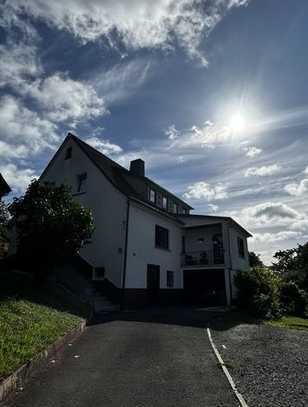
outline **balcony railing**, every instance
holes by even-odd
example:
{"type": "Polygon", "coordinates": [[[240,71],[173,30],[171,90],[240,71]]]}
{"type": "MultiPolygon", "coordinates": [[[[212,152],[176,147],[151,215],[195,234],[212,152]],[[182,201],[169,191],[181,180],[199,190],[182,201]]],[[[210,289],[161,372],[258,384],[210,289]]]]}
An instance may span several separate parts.
{"type": "Polygon", "coordinates": [[[211,250],[193,251],[187,252],[182,255],[182,266],[204,266],[223,265],[224,263],[224,253],[223,249],[218,249],[220,250],[211,250]]]}

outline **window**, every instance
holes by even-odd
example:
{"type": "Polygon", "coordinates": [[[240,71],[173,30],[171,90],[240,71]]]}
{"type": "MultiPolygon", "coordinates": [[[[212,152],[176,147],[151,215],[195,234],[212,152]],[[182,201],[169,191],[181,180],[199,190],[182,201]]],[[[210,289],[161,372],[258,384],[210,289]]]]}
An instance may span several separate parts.
{"type": "Polygon", "coordinates": [[[155,230],[155,246],[158,248],[169,250],[169,230],[165,228],[158,225],[156,225],[155,230]]]}
{"type": "Polygon", "coordinates": [[[244,240],[242,238],[238,237],[237,239],[238,245],[238,252],[239,256],[244,258],[245,257],[244,246],[244,240]]]}
{"type": "Polygon", "coordinates": [[[170,288],[174,287],[174,272],[168,270],[167,273],[167,287],[170,288]]]}
{"type": "Polygon", "coordinates": [[[186,240],[185,236],[182,236],[182,253],[185,253],[186,251],[186,240]]]}
{"type": "Polygon", "coordinates": [[[66,150],[65,155],[65,160],[71,159],[72,155],[72,147],[68,147],[66,150]]]}
{"type": "Polygon", "coordinates": [[[168,201],[167,203],[167,197],[163,196],[162,201],[163,209],[167,209],[167,205],[168,201]]]}
{"type": "Polygon", "coordinates": [[[86,191],[87,173],[82,173],[77,176],[77,192],[84,192],[86,191]]]}
{"type": "Polygon", "coordinates": [[[155,203],[156,203],[156,191],[150,188],[149,193],[149,198],[150,202],[155,203]]]}

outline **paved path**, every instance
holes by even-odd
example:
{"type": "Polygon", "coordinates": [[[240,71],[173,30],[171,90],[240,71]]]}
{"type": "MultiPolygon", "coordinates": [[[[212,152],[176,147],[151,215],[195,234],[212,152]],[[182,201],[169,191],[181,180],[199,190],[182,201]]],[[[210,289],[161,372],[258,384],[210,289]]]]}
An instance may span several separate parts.
{"type": "Polygon", "coordinates": [[[24,392],[19,394],[8,406],[21,407],[148,407],[157,406],[196,407],[237,406],[235,399],[222,372],[219,368],[210,346],[205,329],[208,320],[213,314],[202,311],[184,310],[149,310],[141,312],[124,313],[114,316],[113,320],[100,322],[88,328],[85,334],[66,350],[61,361],[58,361],[27,386],[24,392]]]}

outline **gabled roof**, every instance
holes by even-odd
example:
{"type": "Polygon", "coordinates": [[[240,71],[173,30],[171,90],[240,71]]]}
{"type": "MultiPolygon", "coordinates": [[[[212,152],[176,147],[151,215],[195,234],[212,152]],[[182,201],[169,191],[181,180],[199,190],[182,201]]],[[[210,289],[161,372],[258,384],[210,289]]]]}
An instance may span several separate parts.
{"type": "Polygon", "coordinates": [[[11,189],[3,177],[1,173],[0,174],[0,197],[5,195],[9,193],[11,190],[11,189]]]}
{"type": "Polygon", "coordinates": [[[238,223],[232,218],[231,217],[207,215],[190,214],[188,215],[178,215],[181,220],[185,223],[185,219],[189,220],[190,219],[195,218],[193,219],[199,218],[201,223],[197,224],[193,224],[189,225],[189,224],[184,227],[189,228],[197,227],[202,225],[202,221],[205,225],[207,220],[216,221],[218,222],[225,221],[229,222],[239,229],[248,237],[252,237],[252,234],[249,232],[238,223]]]}
{"type": "MultiPolygon", "coordinates": [[[[185,206],[192,209],[188,204],[147,177],[138,177],[135,175],[131,174],[131,172],[86,143],[71,133],[68,133],[68,135],[62,144],[58,151],[59,151],[64,144],[70,139],[74,140],[92,162],[105,176],[112,184],[126,196],[135,198],[139,201],[144,201],[147,205],[156,206],[145,200],[143,195],[138,192],[134,186],[133,182],[136,177],[142,180],[146,184],[150,184],[155,185],[171,197],[177,202],[181,202],[185,206]]],[[[57,152],[43,172],[41,178],[45,173],[57,154],[57,152]]]]}

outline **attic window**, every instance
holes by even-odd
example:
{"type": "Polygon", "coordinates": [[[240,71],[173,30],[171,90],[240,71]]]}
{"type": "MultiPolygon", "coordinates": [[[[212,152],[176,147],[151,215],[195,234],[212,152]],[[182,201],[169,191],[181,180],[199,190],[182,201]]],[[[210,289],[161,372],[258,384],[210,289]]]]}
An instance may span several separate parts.
{"type": "Polygon", "coordinates": [[[156,203],[156,191],[150,188],[149,193],[149,198],[150,202],[155,203],[156,203]]]}
{"type": "Polygon", "coordinates": [[[65,155],[65,160],[71,159],[72,155],[72,147],[68,147],[66,150],[65,155]]]}
{"type": "Polygon", "coordinates": [[[163,196],[162,201],[163,209],[167,209],[167,197],[163,196]]]}
{"type": "Polygon", "coordinates": [[[82,173],[77,176],[77,192],[84,192],[86,191],[87,173],[82,173]]]}

